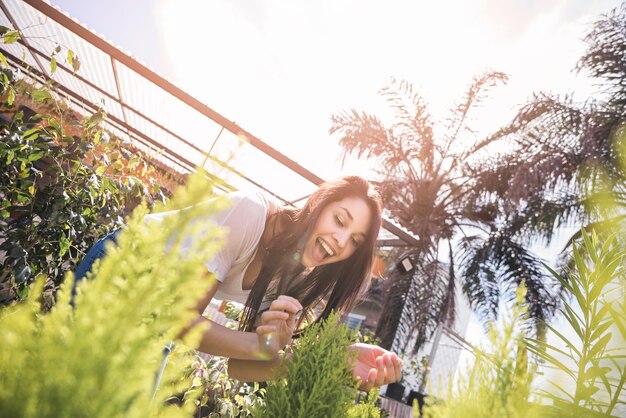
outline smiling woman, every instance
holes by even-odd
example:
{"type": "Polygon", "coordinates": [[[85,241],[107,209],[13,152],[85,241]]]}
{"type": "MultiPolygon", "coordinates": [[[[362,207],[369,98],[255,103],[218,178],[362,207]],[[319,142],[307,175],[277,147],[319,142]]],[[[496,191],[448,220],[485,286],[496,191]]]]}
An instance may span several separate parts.
{"type": "MultiPolygon", "coordinates": [[[[362,292],[367,289],[372,273],[374,246],[381,224],[381,199],[369,182],[357,176],[347,176],[335,181],[323,183],[310,197],[302,208],[279,207],[276,203],[262,195],[237,192],[228,195],[231,205],[220,213],[197,220],[209,230],[217,224],[226,230],[224,245],[211,260],[205,262],[207,278],[212,273],[216,279],[197,306],[198,315],[191,325],[206,324],[199,348],[203,352],[229,358],[229,375],[243,381],[266,380],[273,377],[282,360],[277,353],[290,343],[294,332],[301,333],[303,324],[319,323],[334,311],[348,313],[362,292]],[[239,330],[229,329],[204,318],[201,314],[214,297],[246,304],[239,330]],[[316,315],[318,305],[322,314],[316,315]]],[[[356,344],[349,348],[359,352],[353,365],[355,376],[360,377],[364,390],[400,379],[402,361],[394,354],[368,344],[356,344]]],[[[106,256],[106,242],[115,242],[116,232],[96,244],[76,271],[76,282],[83,278],[96,260],[106,256]]],[[[170,217],[180,215],[181,210],[147,215],[145,222],[161,222],[170,217]]],[[[191,244],[184,239],[179,251],[183,258],[191,244]]]]}

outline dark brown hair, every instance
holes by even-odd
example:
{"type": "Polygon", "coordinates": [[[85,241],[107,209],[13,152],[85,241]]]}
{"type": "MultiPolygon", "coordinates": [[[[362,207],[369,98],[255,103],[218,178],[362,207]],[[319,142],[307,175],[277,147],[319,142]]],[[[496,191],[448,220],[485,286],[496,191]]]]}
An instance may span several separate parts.
{"type": "Polygon", "coordinates": [[[273,297],[284,294],[294,297],[302,304],[305,314],[311,316],[314,307],[324,299],[326,301],[323,311],[317,320],[326,319],[333,309],[346,313],[350,311],[360,296],[368,287],[371,274],[375,243],[381,224],[382,201],[379,194],[367,180],[357,176],[347,176],[336,180],[323,183],[309,198],[304,206],[298,209],[282,208],[266,221],[266,228],[274,228],[275,233],[262,260],[262,268],[251,290],[246,303],[240,329],[250,331],[254,328],[254,320],[261,313],[260,308],[273,278],[278,281],[271,286],[277,290],[273,297]],[[300,252],[311,230],[316,224],[320,214],[327,205],[349,197],[355,197],[363,199],[370,209],[372,218],[365,239],[348,259],[315,267],[307,274],[302,276],[304,268],[299,261],[300,252]]]}

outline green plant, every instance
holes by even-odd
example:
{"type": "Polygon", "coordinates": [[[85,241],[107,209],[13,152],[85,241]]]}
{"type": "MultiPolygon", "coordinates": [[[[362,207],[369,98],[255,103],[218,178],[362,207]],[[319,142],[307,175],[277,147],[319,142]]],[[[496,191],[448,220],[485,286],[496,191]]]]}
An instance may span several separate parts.
{"type": "MultiPolygon", "coordinates": [[[[533,368],[529,368],[526,344],[524,340],[524,322],[527,318],[527,308],[524,302],[526,289],[521,285],[516,294],[516,302],[509,317],[502,320],[500,324],[492,323],[489,329],[489,337],[491,348],[483,350],[475,349],[475,360],[473,366],[453,384],[451,379],[447,392],[440,394],[442,400],[436,401],[432,396],[428,398],[423,415],[428,418],[496,418],[505,417],[510,418],[533,417],[537,416],[537,405],[529,401],[531,386],[534,375],[533,368]]],[[[414,411],[417,415],[417,406],[414,411]]]]}
{"type": "Polygon", "coordinates": [[[377,407],[376,403],[378,399],[379,393],[379,389],[373,389],[368,393],[366,398],[364,402],[358,403],[349,408],[346,416],[349,418],[381,418],[381,410],[377,407]]]}
{"type": "Polygon", "coordinates": [[[345,417],[356,395],[356,384],[350,364],[351,355],[347,347],[351,341],[351,333],[345,324],[338,325],[340,316],[335,312],[322,324],[312,324],[298,341],[281,377],[268,383],[266,397],[266,404],[259,412],[259,416],[301,418],[317,416],[332,417],[345,417]]]}
{"type": "Polygon", "coordinates": [[[251,384],[239,382],[230,378],[226,372],[226,359],[221,357],[213,357],[185,351],[181,353],[175,351],[171,354],[172,359],[181,358],[178,364],[167,365],[175,370],[185,369],[185,375],[180,384],[183,389],[175,396],[168,400],[168,402],[177,403],[194,402],[196,406],[195,418],[239,417],[253,417],[255,411],[263,405],[265,392],[264,385],[256,382],[251,384]]]}
{"type": "MultiPolygon", "coordinates": [[[[209,187],[199,174],[190,180],[188,187],[175,195],[172,206],[194,206],[181,215],[157,224],[142,222],[145,206],[134,212],[125,229],[118,237],[118,245],[109,247],[108,255],[94,266],[95,279],[82,281],[77,290],[74,309],[69,304],[73,276],[68,275],[59,292],[59,300],[47,314],[42,314],[37,297],[31,296],[24,302],[0,309],[0,339],[3,347],[0,351],[0,410],[5,417],[99,417],[190,416],[197,406],[189,400],[180,407],[166,404],[166,400],[179,390],[184,369],[171,368],[154,393],[155,375],[162,361],[162,351],[167,342],[176,338],[190,322],[198,296],[204,294],[210,283],[204,276],[204,261],[214,253],[220,242],[220,231],[214,228],[207,233],[207,224],[189,221],[211,212],[222,202],[196,204],[206,199],[209,187]],[[178,249],[184,236],[194,236],[193,247],[184,258],[180,256],[178,249]]],[[[193,347],[200,339],[199,329],[193,329],[184,338],[193,347]]],[[[42,280],[38,279],[32,294],[38,297],[42,288],[42,280]]]]}
{"type": "Polygon", "coordinates": [[[542,396],[553,401],[553,407],[549,408],[551,414],[558,417],[593,416],[610,417],[618,404],[626,404],[622,391],[626,382],[626,328],[624,324],[625,310],[623,300],[626,289],[624,281],[624,264],[626,256],[623,245],[612,235],[601,244],[596,233],[589,234],[582,230],[583,245],[573,247],[574,268],[564,277],[549,269],[569,293],[562,300],[562,313],[566,322],[574,332],[574,338],[568,338],[565,333],[551,325],[547,325],[559,342],[558,346],[529,338],[529,349],[541,359],[548,368],[554,368],[561,373],[562,379],[553,378],[549,383],[550,387],[539,391],[542,396]],[[616,329],[622,335],[615,335],[616,329]],[[573,301],[568,300],[568,295],[573,301]]]}
{"type": "MultiPolygon", "coordinates": [[[[84,119],[71,112],[62,100],[56,100],[49,91],[49,86],[37,87],[13,76],[9,68],[3,68],[0,80],[0,92],[11,92],[0,99],[3,114],[11,117],[11,121],[0,123],[0,287],[0,305],[26,296],[35,276],[42,273],[48,278],[45,305],[48,309],[54,302],[52,294],[68,270],[72,270],[97,239],[123,223],[123,216],[142,199],[151,195],[162,196],[158,187],[149,187],[134,176],[128,175],[128,167],[142,165],[146,172],[146,162],[133,155],[125,165],[118,146],[113,140],[107,146],[102,139],[106,136],[100,126],[106,115],[101,109],[84,119]],[[37,107],[39,113],[28,118],[17,107],[16,97],[22,103],[37,107]],[[123,176],[118,173],[120,164],[126,171],[123,176]],[[116,159],[115,164],[110,164],[110,158],[116,159]]],[[[0,67],[6,63],[0,55],[0,67]]]]}

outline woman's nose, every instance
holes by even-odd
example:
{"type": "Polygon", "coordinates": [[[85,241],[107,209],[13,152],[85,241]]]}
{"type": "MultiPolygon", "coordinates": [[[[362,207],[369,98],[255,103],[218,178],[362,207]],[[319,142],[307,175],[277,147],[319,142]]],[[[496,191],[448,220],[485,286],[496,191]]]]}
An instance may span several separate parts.
{"type": "Polygon", "coordinates": [[[337,243],[340,248],[344,248],[346,245],[349,238],[349,234],[346,232],[334,232],[333,237],[337,243]]]}

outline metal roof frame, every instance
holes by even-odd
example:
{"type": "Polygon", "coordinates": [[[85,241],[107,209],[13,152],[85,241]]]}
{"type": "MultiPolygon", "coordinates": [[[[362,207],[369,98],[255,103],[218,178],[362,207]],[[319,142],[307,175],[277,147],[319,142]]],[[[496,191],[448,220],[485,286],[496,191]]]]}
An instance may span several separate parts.
{"type": "MultiPolygon", "coordinates": [[[[108,56],[110,63],[114,89],[113,93],[85,76],[77,74],[60,63],[56,63],[58,70],[70,74],[85,86],[119,105],[122,115],[108,114],[107,122],[118,131],[125,132],[144,147],[162,152],[167,162],[175,171],[192,172],[197,164],[167,145],[167,140],[162,143],[140,129],[131,122],[131,117],[138,117],[163,134],[177,141],[189,150],[196,152],[220,166],[229,170],[247,182],[273,195],[285,203],[292,204],[300,200],[294,197],[290,199],[279,195],[244,173],[236,169],[211,153],[225,130],[229,132],[237,138],[242,138],[254,148],[314,185],[320,185],[324,180],[317,175],[283,154],[254,135],[220,114],[148,67],[65,14],[55,7],[42,0],[0,0],[0,8],[14,29],[22,31],[18,21],[11,11],[20,10],[26,14],[34,12],[29,7],[108,56]],[[132,105],[124,94],[119,71],[126,68],[148,81],[189,108],[189,113],[194,110],[219,126],[219,131],[207,150],[161,123],[132,105]]],[[[88,94],[77,91],[53,78],[43,60],[47,60],[49,65],[50,57],[30,43],[27,37],[20,37],[20,43],[31,55],[37,68],[33,68],[27,61],[19,58],[15,54],[3,47],[3,52],[11,63],[42,83],[52,80],[55,87],[68,96],[76,105],[95,111],[99,107],[87,98],[88,94]]],[[[383,228],[395,237],[379,236],[379,246],[416,246],[419,239],[392,220],[384,216],[383,228]]]]}

